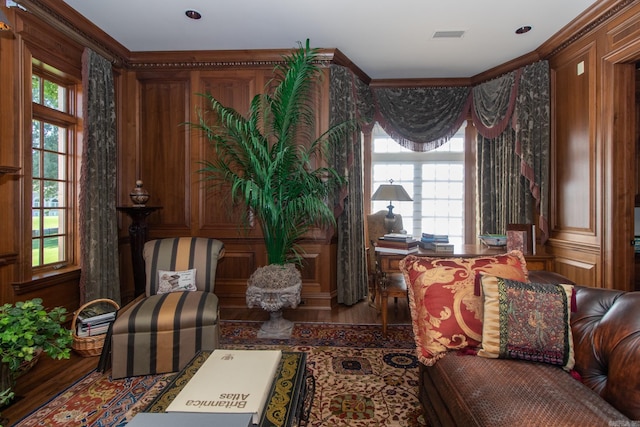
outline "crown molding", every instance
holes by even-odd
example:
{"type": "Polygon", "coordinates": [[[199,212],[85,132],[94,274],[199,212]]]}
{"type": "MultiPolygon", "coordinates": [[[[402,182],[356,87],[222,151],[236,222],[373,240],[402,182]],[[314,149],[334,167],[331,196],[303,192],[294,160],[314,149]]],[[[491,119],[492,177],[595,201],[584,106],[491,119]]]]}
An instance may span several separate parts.
{"type": "Polygon", "coordinates": [[[15,0],[21,12],[31,14],[57,30],[70,39],[83,46],[90,48],[117,66],[125,66],[130,52],[115,40],[62,1],[46,0],[15,0]]]}

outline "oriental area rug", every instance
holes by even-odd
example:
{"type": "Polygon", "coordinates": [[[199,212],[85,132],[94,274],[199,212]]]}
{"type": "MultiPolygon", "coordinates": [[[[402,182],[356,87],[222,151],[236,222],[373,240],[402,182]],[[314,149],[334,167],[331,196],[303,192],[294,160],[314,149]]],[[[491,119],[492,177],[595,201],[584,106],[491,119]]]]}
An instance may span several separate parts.
{"type": "MultiPolygon", "coordinates": [[[[427,426],[418,398],[418,361],[415,355],[411,325],[390,325],[387,336],[383,338],[380,325],[355,325],[312,323],[296,323],[290,339],[260,339],[256,336],[262,322],[222,321],[222,347],[232,349],[279,349],[285,351],[302,351],[307,353],[307,367],[315,380],[315,392],[307,426],[427,426]]],[[[34,426],[123,426],[153,401],[171,381],[176,374],[151,375],[111,381],[109,370],[105,374],[94,370],[16,424],[21,427],[34,426]]]]}

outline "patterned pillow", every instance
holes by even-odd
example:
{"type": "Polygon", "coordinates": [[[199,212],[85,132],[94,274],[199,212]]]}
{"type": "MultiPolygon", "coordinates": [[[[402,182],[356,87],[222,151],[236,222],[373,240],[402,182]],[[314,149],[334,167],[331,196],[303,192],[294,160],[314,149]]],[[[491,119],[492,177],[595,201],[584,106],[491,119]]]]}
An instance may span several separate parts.
{"type": "Polygon", "coordinates": [[[482,328],[483,308],[482,297],[473,293],[478,271],[527,282],[528,274],[524,257],[520,251],[513,251],[506,254],[471,258],[432,258],[409,255],[400,262],[400,268],[404,275],[408,289],[413,328],[418,356],[421,362],[428,366],[432,365],[450,349],[478,348],[482,340],[482,328]]]}
{"type": "Polygon", "coordinates": [[[559,365],[570,371],[574,365],[573,342],[570,323],[571,304],[574,286],[565,284],[552,284],[524,283],[488,275],[482,275],[481,280],[484,297],[484,311],[482,347],[478,352],[478,357],[520,359],[559,365]]]}
{"type": "Polygon", "coordinates": [[[196,278],[196,269],[189,269],[191,270],[179,271],[158,270],[158,287],[157,294],[163,294],[172,292],[189,291],[194,291],[197,289],[195,284],[196,278]]]}

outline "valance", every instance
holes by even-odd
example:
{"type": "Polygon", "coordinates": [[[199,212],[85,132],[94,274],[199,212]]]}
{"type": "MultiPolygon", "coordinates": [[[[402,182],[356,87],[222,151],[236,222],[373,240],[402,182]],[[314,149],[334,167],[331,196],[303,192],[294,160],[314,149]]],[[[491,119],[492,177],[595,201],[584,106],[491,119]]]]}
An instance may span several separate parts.
{"type": "Polygon", "coordinates": [[[514,111],[521,71],[518,70],[473,87],[473,101],[471,111],[474,125],[479,133],[486,138],[494,138],[500,135],[507,127],[514,111]]]}
{"type": "Polygon", "coordinates": [[[401,145],[413,151],[423,152],[433,150],[448,141],[458,130],[466,118],[471,99],[470,87],[430,87],[426,88],[373,88],[373,97],[376,104],[376,120],[382,127],[388,135],[401,145]]]}

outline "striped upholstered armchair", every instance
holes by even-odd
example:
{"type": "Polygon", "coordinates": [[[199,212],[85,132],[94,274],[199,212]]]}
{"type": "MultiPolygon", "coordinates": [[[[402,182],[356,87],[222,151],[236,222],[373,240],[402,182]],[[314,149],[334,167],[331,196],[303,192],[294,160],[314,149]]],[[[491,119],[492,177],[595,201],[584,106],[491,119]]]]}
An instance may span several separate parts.
{"type": "Polygon", "coordinates": [[[146,295],[125,311],[119,313],[112,327],[111,355],[112,363],[112,377],[115,378],[180,371],[199,350],[214,350],[219,344],[218,299],[214,292],[217,263],[224,253],[224,245],[220,240],[195,237],[156,239],[145,243],[143,254],[146,272],[146,295]]]}

